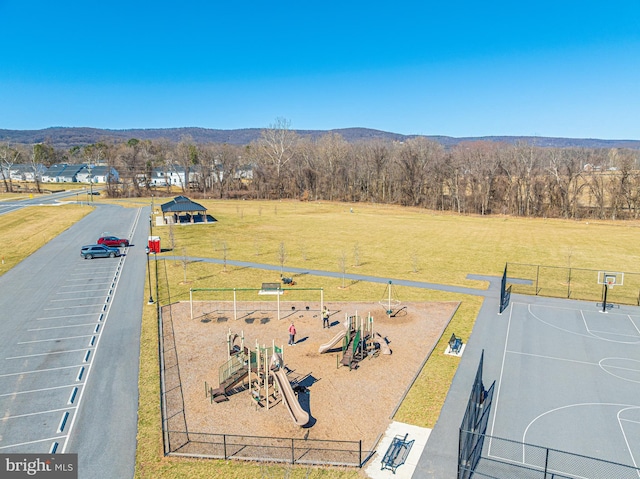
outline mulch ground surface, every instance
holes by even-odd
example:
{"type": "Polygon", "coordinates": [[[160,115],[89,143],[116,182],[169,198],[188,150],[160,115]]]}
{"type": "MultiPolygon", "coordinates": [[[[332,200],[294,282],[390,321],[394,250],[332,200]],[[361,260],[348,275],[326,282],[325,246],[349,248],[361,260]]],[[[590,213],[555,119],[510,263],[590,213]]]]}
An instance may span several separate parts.
{"type": "MultiPolygon", "coordinates": [[[[377,303],[325,302],[331,313],[330,328],[323,329],[319,304],[280,303],[280,320],[277,311],[260,311],[260,305],[238,306],[234,314],[232,304],[219,302],[193,302],[193,311],[188,301],[165,307],[164,317],[170,308],[187,428],[191,432],[352,441],[362,440],[363,448],[370,449],[389,424],[392,414],[456,310],[457,302],[405,303],[395,307],[393,316],[389,317],[385,307],[377,303]],[[304,387],[298,398],[303,408],[309,412],[310,422],[304,429],[294,424],[281,398],[272,398],[268,408],[253,401],[249,388],[241,388],[225,402],[212,403],[207,396],[205,386],[217,388],[219,384],[219,367],[228,360],[228,332],[239,335],[234,344],[239,345],[243,336],[245,347],[255,350],[256,345],[284,347],[284,359],[290,382],[304,387]],[[373,330],[387,339],[392,355],[379,354],[364,359],[353,369],[336,366],[342,357],[340,346],[328,353],[318,354],[318,348],[344,329],[345,315],[353,316],[373,316],[373,330]],[[290,322],[295,322],[297,333],[295,346],[287,345],[290,322]]],[[[175,385],[176,367],[166,371],[167,384],[175,385]]]]}

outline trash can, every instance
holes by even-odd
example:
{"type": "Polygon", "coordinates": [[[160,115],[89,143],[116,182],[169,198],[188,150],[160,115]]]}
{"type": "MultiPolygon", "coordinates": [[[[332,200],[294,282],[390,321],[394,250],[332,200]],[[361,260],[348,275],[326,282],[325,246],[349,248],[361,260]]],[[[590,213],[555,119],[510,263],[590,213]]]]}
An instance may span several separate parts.
{"type": "Polygon", "coordinates": [[[152,253],[161,253],[160,238],[159,236],[149,236],[148,238],[148,242],[149,252],[152,253]]]}

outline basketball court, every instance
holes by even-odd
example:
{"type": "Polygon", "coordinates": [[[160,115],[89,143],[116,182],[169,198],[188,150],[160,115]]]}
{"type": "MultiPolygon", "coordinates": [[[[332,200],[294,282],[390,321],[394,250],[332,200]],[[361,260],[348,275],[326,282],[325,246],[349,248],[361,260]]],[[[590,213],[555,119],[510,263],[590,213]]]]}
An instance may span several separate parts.
{"type": "Polygon", "coordinates": [[[554,478],[640,478],[640,410],[640,307],[615,304],[609,300],[624,292],[624,276],[620,273],[598,273],[597,281],[603,295],[600,301],[580,301],[510,293],[510,285],[526,280],[506,277],[506,269],[500,285],[499,278],[490,278],[491,283],[438,421],[431,433],[413,477],[455,477],[461,436],[460,432],[477,371],[482,370],[482,382],[486,392],[493,385],[481,456],[472,477],[493,478],[540,477],[543,470],[554,478]]]}
{"type": "MultiPolygon", "coordinates": [[[[623,284],[623,277],[603,274],[598,280],[603,286],[603,302],[595,303],[520,296],[512,298],[509,307],[497,317],[490,344],[485,344],[485,378],[497,379],[487,434],[516,442],[488,440],[485,444],[486,457],[499,463],[515,463],[530,467],[539,466],[538,449],[523,446],[522,442],[636,467],[640,465],[640,312],[637,307],[606,304],[606,291],[623,284]]],[[[560,477],[594,477],[578,475],[575,466],[567,462],[564,466],[558,465],[554,471],[560,477]]],[[[639,477],[636,471],[629,471],[632,477],[639,477]]]]}

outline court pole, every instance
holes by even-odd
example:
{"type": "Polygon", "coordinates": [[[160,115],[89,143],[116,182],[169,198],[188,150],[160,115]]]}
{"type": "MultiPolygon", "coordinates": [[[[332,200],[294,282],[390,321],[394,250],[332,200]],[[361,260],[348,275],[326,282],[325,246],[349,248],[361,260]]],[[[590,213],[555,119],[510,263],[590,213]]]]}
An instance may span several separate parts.
{"type": "Polygon", "coordinates": [[[606,313],[607,301],[607,293],[608,287],[606,283],[603,286],[603,308],[602,312],[605,313],[606,313]]]}

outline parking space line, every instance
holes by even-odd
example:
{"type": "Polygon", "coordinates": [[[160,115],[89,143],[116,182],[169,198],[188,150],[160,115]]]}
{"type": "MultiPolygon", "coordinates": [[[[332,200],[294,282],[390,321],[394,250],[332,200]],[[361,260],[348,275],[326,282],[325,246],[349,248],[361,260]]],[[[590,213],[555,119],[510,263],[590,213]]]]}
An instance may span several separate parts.
{"type": "Polygon", "coordinates": [[[80,299],[91,299],[94,297],[100,297],[104,295],[102,294],[97,294],[94,296],[80,296],[72,298],[54,299],[53,299],[49,301],[53,303],[57,302],[72,301],[77,301],[80,299]]]}
{"type": "Polygon", "coordinates": [[[77,386],[73,385],[64,385],[62,386],[57,386],[53,387],[36,389],[32,390],[20,391],[10,393],[0,394],[0,397],[4,397],[22,394],[27,394],[31,393],[47,391],[72,387],[76,387],[77,389],[77,386]]]}
{"type": "MultiPolygon", "coordinates": [[[[77,294],[80,292],[76,290],[72,290],[74,291],[64,292],[56,292],[56,295],[64,295],[77,294]]],[[[83,288],[83,293],[92,292],[101,292],[109,288],[105,288],[95,289],[90,290],[83,288]]],[[[109,283],[104,283],[107,284],[109,283]]]]}
{"type": "Polygon", "coordinates": [[[44,311],[48,311],[61,310],[75,308],[82,308],[89,307],[100,306],[103,304],[101,303],[99,304],[93,304],[85,305],[71,306],[52,308],[45,308],[44,311]]]}
{"type": "Polygon", "coordinates": [[[90,335],[84,335],[67,337],[55,338],[45,339],[39,340],[35,340],[19,342],[16,344],[27,344],[38,343],[54,341],[58,341],[72,339],[77,339],[82,338],[89,337],[92,335],[88,334],[90,335]]]}
{"type": "Polygon", "coordinates": [[[28,329],[27,331],[29,332],[40,331],[56,329],[68,328],[72,328],[84,326],[91,326],[95,324],[96,323],[83,323],[85,324],[70,325],[56,326],[50,327],[36,328],[28,329]]]}
{"type": "Polygon", "coordinates": [[[44,356],[52,354],[61,354],[74,352],[83,351],[86,349],[84,348],[80,349],[78,349],[62,351],[55,351],[43,353],[39,353],[30,355],[17,356],[13,357],[8,357],[4,359],[10,360],[8,359],[22,359],[41,356],[44,356]]]}
{"type": "Polygon", "coordinates": [[[65,438],[67,436],[65,435],[61,436],[58,436],[41,439],[25,442],[7,445],[5,446],[0,446],[0,450],[2,449],[6,449],[14,447],[18,447],[43,442],[59,439],[65,438]]]}
{"type": "Polygon", "coordinates": [[[36,318],[37,321],[41,320],[58,319],[65,319],[73,317],[91,316],[95,314],[97,314],[93,312],[89,313],[85,313],[70,315],[55,316],[47,317],[42,317],[36,318]]]}
{"type": "Polygon", "coordinates": [[[81,366],[77,364],[75,365],[67,366],[63,366],[55,368],[49,368],[36,370],[22,371],[12,373],[0,374],[0,378],[5,377],[28,374],[33,374],[37,373],[46,372],[57,371],[65,369],[76,368],[81,366]]]}
{"type": "Polygon", "coordinates": [[[39,415],[52,413],[76,409],[76,407],[72,406],[70,406],[66,408],[62,408],[51,410],[40,411],[36,412],[19,415],[11,416],[5,416],[4,415],[3,420],[12,419],[16,419],[26,417],[36,416],[39,415]]]}

